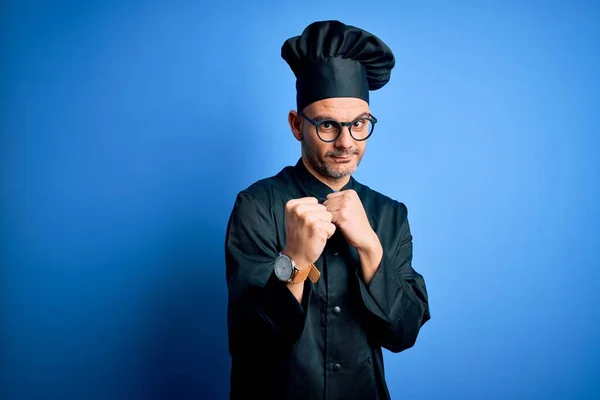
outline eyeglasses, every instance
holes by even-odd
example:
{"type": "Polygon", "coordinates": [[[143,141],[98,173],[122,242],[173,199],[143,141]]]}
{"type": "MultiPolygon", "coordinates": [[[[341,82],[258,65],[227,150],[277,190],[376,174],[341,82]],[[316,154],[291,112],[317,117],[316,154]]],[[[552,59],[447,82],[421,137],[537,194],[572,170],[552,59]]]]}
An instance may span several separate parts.
{"type": "Polygon", "coordinates": [[[377,119],[369,113],[367,117],[360,117],[350,122],[340,122],[334,119],[324,119],[314,120],[308,117],[302,112],[298,114],[316,127],[317,134],[320,139],[325,142],[335,142],[341,134],[343,127],[347,126],[350,134],[353,139],[357,141],[363,141],[367,139],[372,135],[377,119]]]}

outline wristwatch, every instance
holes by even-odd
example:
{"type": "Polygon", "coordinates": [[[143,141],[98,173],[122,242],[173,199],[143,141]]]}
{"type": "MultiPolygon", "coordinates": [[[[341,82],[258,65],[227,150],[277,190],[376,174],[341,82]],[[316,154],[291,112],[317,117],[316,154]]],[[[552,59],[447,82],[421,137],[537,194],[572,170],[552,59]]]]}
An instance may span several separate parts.
{"type": "Polygon", "coordinates": [[[291,283],[300,283],[305,281],[307,277],[314,283],[317,283],[320,276],[320,271],[312,263],[308,268],[299,269],[291,258],[281,252],[279,254],[275,261],[274,268],[275,274],[280,281],[291,283]]]}

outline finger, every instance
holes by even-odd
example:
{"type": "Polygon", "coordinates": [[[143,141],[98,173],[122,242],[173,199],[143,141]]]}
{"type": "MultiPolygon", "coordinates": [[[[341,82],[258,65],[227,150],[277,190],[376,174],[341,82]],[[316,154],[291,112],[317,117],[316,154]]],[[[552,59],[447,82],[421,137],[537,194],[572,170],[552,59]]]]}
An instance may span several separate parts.
{"type": "Polygon", "coordinates": [[[345,202],[344,198],[340,197],[339,197],[328,200],[326,200],[323,204],[327,209],[327,211],[332,211],[339,210],[345,202]]]}
{"type": "Polygon", "coordinates": [[[328,239],[332,237],[335,232],[337,228],[336,225],[332,224],[333,223],[328,223],[327,226],[328,239]]]}
{"type": "Polygon", "coordinates": [[[321,221],[319,224],[319,228],[326,232],[327,236],[327,239],[329,239],[335,232],[337,228],[336,227],[334,224],[327,222],[321,221]]]}
{"type": "Polygon", "coordinates": [[[312,197],[303,197],[305,198],[292,199],[286,202],[285,207],[285,209],[286,213],[291,212],[299,206],[305,204],[318,204],[318,200],[316,198],[312,197]]]}
{"type": "Polygon", "coordinates": [[[297,205],[296,211],[299,215],[306,214],[318,213],[327,211],[327,209],[324,205],[316,203],[304,203],[297,205]]]}
{"type": "Polygon", "coordinates": [[[318,205],[318,199],[314,197],[304,197],[302,198],[292,199],[288,201],[288,204],[292,205],[305,204],[317,203],[318,205]]]}
{"type": "Polygon", "coordinates": [[[343,201],[331,201],[333,202],[324,203],[325,207],[326,207],[327,211],[331,212],[340,210],[342,207],[344,203],[343,201]]]}
{"type": "Polygon", "coordinates": [[[326,196],[327,199],[334,198],[342,196],[345,196],[347,194],[346,191],[339,191],[331,193],[326,196]]]}
{"type": "Polygon", "coordinates": [[[314,197],[304,197],[302,198],[295,199],[299,202],[302,203],[318,203],[318,199],[314,197]]]}
{"type": "Polygon", "coordinates": [[[331,223],[336,224],[339,222],[340,218],[340,212],[338,211],[330,211],[332,215],[331,223]]]}
{"type": "Polygon", "coordinates": [[[302,217],[304,221],[308,223],[327,222],[327,223],[331,222],[332,217],[331,213],[325,210],[321,211],[314,211],[301,214],[301,219],[302,217]]]}
{"type": "Polygon", "coordinates": [[[327,222],[331,222],[331,221],[333,217],[330,211],[322,211],[320,212],[315,213],[315,216],[321,221],[327,222]]]}
{"type": "Polygon", "coordinates": [[[343,201],[346,196],[341,196],[343,195],[338,196],[334,196],[328,195],[326,200],[323,203],[323,204],[328,203],[333,203],[339,201],[343,201]],[[330,196],[332,197],[329,197],[330,196]]]}

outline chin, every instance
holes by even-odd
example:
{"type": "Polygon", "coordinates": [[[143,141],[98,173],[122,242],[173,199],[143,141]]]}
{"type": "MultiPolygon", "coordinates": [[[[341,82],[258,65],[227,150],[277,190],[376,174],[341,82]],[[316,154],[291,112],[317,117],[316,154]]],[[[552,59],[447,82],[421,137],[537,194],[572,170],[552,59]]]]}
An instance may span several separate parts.
{"type": "Polygon", "coordinates": [[[333,178],[341,178],[351,174],[354,173],[357,168],[357,163],[352,166],[335,167],[330,165],[326,165],[326,171],[329,176],[333,178]]]}

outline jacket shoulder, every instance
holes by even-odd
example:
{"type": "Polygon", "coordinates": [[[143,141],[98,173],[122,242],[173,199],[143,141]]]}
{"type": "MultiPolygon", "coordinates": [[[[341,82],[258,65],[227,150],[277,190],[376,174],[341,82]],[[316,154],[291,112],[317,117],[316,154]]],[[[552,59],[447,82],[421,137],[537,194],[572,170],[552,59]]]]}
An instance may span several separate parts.
{"type": "Polygon", "coordinates": [[[364,184],[356,182],[355,189],[364,205],[366,210],[375,218],[379,220],[378,216],[391,216],[396,220],[401,221],[407,219],[408,210],[405,203],[382,193],[364,184]]]}
{"type": "Polygon", "coordinates": [[[277,174],[267,177],[258,180],[241,190],[238,194],[238,196],[245,195],[252,197],[266,207],[270,207],[278,194],[285,191],[290,185],[289,179],[290,179],[290,167],[288,166],[280,170],[277,174]]]}

